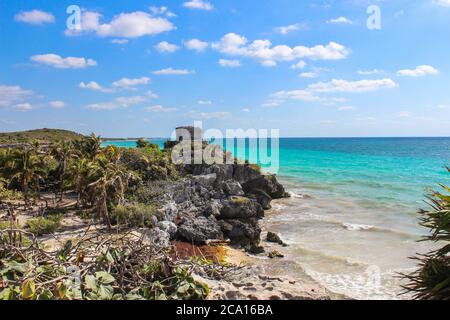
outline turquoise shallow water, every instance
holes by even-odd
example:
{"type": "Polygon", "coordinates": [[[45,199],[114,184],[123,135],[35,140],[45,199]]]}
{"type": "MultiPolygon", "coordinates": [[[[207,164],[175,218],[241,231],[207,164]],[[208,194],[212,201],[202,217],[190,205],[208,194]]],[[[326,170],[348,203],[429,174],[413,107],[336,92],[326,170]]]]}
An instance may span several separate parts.
{"type": "MultiPolygon", "coordinates": [[[[450,184],[450,175],[444,167],[450,165],[450,138],[328,138],[307,139],[299,138],[279,139],[279,170],[275,170],[281,181],[292,195],[290,199],[275,201],[274,208],[263,222],[263,229],[277,232],[289,244],[289,248],[281,248],[289,260],[295,262],[312,277],[333,291],[356,298],[371,299],[392,299],[405,298],[400,295],[402,282],[398,277],[398,272],[412,271],[416,265],[408,257],[434,249],[430,244],[416,241],[428,231],[418,226],[417,209],[426,207],[425,195],[431,188],[438,189],[439,183],[450,184]]],[[[250,158],[251,151],[262,152],[249,144],[227,149],[240,158],[250,158]]],[[[281,266],[284,272],[295,277],[296,268],[286,269],[281,266]]],[[[119,146],[134,147],[135,142],[120,142],[119,146]]],[[[274,171],[273,167],[262,164],[263,170],[274,171]]],[[[164,139],[154,139],[154,143],[163,144],[164,139]]]]}

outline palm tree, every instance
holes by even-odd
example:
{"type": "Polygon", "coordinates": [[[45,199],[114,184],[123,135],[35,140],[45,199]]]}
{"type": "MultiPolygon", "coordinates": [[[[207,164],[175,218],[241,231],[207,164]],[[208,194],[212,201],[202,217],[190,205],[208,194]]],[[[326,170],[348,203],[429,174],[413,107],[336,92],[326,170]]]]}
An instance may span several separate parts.
{"type": "Polygon", "coordinates": [[[97,158],[97,169],[95,173],[97,179],[88,186],[92,191],[95,200],[94,201],[98,216],[103,218],[109,229],[111,226],[109,217],[108,204],[119,204],[123,203],[126,184],[124,183],[126,175],[126,173],[119,164],[120,156],[120,152],[116,147],[110,146],[105,149],[97,158]]]}
{"type": "MultiPolygon", "coordinates": [[[[431,234],[423,239],[423,241],[431,241],[435,243],[442,243],[443,247],[441,249],[413,258],[419,261],[419,268],[415,273],[403,276],[409,280],[409,284],[404,288],[408,291],[414,293],[416,299],[433,300],[450,300],[450,187],[441,185],[445,193],[435,192],[429,197],[431,210],[420,210],[421,217],[421,225],[431,230],[431,234]]],[[[446,169],[450,172],[450,168],[446,169]]]]}
{"type": "Polygon", "coordinates": [[[18,150],[14,152],[14,155],[10,161],[8,161],[8,169],[11,174],[10,180],[12,184],[13,181],[18,181],[24,196],[25,205],[28,205],[29,201],[29,189],[31,184],[35,182],[38,193],[40,193],[39,182],[44,180],[45,172],[45,167],[43,159],[40,155],[36,154],[34,149],[29,148],[24,150],[18,150]]]}
{"type": "Polygon", "coordinates": [[[102,141],[100,137],[95,135],[93,132],[89,137],[84,140],[83,147],[83,152],[92,162],[99,153],[100,155],[102,141]]]}
{"type": "Polygon", "coordinates": [[[66,141],[62,141],[53,147],[51,154],[53,155],[54,159],[58,161],[58,173],[60,181],[60,202],[63,198],[64,188],[64,180],[66,173],[69,159],[70,159],[74,152],[71,142],[66,141]]]}
{"type": "Polygon", "coordinates": [[[96,169],[95,163],[85,158],[79,157],[74,159],[69,166],[69,175],[71,180],[73,184],[78,197],[77,200],[77,206],[79,205],[82,198],[89,183],[91,175],[96,169]]]}

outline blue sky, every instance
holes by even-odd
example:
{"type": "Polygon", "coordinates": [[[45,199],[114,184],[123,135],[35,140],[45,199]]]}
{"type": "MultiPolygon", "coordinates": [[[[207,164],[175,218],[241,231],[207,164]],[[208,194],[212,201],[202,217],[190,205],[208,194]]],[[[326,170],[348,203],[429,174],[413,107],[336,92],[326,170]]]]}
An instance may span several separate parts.
{"type": "Polygon", "coordinates": [[[0,0],[0,132],[46,127],[67,129],[85,133],[94,132],[108,137],[169,136],[174,127],[202,120],[205,128],[234,128],[279,129],[282,136],[306,137],[315,136],[450,136],[450,40],[450,0],[391,1],[337,0],[320,1],[266,0],[107,1],[0,0]],[[67,7],[77,5],[81,10],[81,30],[67,30],[67,7]],[[381,13],[381,29],[368,29],[367,24],[369,5],[378,5],[381,13]]]}

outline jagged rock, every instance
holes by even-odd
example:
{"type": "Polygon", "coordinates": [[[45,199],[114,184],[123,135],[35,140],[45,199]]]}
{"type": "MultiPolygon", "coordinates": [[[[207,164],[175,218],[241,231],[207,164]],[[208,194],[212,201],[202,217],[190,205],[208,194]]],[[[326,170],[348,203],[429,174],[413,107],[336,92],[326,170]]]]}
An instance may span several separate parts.
{"type": "Polygon", "coordinates": [[[274,233],[269,231],[267,234],[266,240],[269,242],[276,243],[281,245],[286,246],[286,245],[281,239],[278,234],[274,233]]]}
{"type": "Polygon", "coordinates": [[[225,194],[230,195],[243,196],[244,194],[244,192],[241,185],[238,181],[232,180],[227,180],[222,183],[222,189],[225,194]]]}
{"type": "Polygon", "coordinates": [[[233,196],[228,199],[223,201],[222,202],[222,206],[220,218],[223,219],[238,219],[261,218],[264,216],[264,211],[260,204],[255,200],[244,197],[238,196],[233,196]]]}
{"type": "Polygon", "coordinates": [[[255,190],[253,193],[255,197],[258,202],[263,208],[264,210],[268,210],[272,208],[271,204],[272,198],[272,197],[265,192],[261,190],[255,190]]]}
{"type": "Polygon", "coordinates": [[[222,206],[220,202],[216,200],[211,200],[208,205],[206,209],[205,214],[206,216],[210,216],[211,215],[217,218],[218,217],[219,217],[221,213],[220,213],[222,206]]]}
{"type": "Polygon", "coordinates": [[[265,252],[264,247],[257,245],[251,245],[250,250],[249,248],[249,253],[254,254],[260,254],[265,252]]]}
{"type": "Polygon", "coordinates": [[[244,191],[248,194],[254,194],[258,190],[264,191],[267,194],[274,199],[278,199],[282,198],[289,197],[289,195],[285,190],[283,186],[278,182],[275,175],[261,175],[256,178],[247,182],[242,185],[244,191]]]}
{"type": "Polygon", "coordinates": [[[160,211],[162,214],[164,218],[164,220],[171,221],[175,221],[175,219],[177,216],[178,212],[178,208],[175,203],[168,203],[160,209],[160,211]]]}
{"type": "Polygon", "coordinates": [[[212,187],[212,186],[215,182],[217,179],[217,174],[215,173],[212,173],[208,174],[194,176],[192,177],[192,181],[206,187],[212,187]]]}
{"type": "Polygon", "coordinates": [[[169,246],[170,244],[170,236],[168,232],[164,231],[157,227],[154,228],[149,230],[148,229],[143,231],[143,232],[146,237],[147,241],[149,241],[151,245],[152,245],[158,248],[165,248],[169,246]]]}
{"type": "Polygon", "coordinates": [[[178,237],[182,239],[191,243],[199,244],[203,244],[207,240],[223,240],[223,234],[220,226],[217,221],[212,217],[207,218],[202,216],[198,217],[186,217],[178,228],[178,232],[177,233],[178,237]]]}
{"type": "Polygon", "coordinates": [[[258,219],[249,219],[245,221],[237,220],[226,220],[220,221],[224,235],[230,239],[233,244],[236,244],[248,249],[250,249],[252,245],[258,245],[260,238],[261,230],[258,224],[258,219]]]}
{"type": "Polygon", "coordinates": [[[242,184],[254,179],[261,175],[260,170],[257,168],[247,164],[237,164],[234,169],[233,178],[235,180],[242,184]]]}
{"type": "Polygon", "coordinates": [[[162,230],[168,233],[169,235],[172,240],[177,232],[177,227],[173,222],[167,221],[162,221],[157,223],[157,227],[162,230]]]}

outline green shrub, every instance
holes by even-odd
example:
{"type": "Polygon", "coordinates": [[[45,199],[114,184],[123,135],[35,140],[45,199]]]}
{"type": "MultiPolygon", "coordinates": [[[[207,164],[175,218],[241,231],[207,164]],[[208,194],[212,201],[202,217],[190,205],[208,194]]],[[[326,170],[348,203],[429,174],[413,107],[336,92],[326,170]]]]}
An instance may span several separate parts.
{"type": "Polygon", "coordinates": [[[442,186],[445,193],[435,192],[429,197],[431,210],[421,210],[421,225],[431,230],[430,235],[424,238],[424,240],[442,244],[443,248],[415,258],[413,258],[419,261],[419,268],[414,274],[404,275],[409,281],[409,284],[404,288],[408,291],[414,293],[415,299],[432,300],[450,300],[450,188],[446,186],[442,186]]]}
{"type": "Polygon", "coordinates": [[[28,231],[38,236],[54,233],[60,226],[62,215],[53,215],[51,216],[34,218],[27,221],[26,226],[28,231]]]}
{"type": "Polygon", "coordinates": [[[126,205],[120,205],[113,209],[112,213],[110,218],[112,223],[118,225],[126,225],[130,227],[148,227],[152,226],[152,217],[158,214],[156,207],[152,205],[136,204],[130,204],[126,205]]]}

